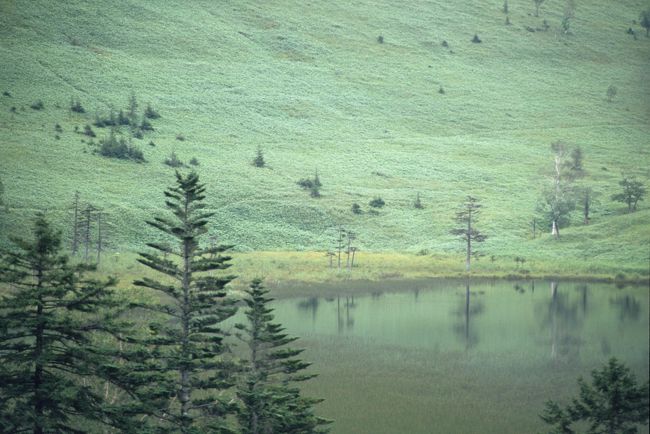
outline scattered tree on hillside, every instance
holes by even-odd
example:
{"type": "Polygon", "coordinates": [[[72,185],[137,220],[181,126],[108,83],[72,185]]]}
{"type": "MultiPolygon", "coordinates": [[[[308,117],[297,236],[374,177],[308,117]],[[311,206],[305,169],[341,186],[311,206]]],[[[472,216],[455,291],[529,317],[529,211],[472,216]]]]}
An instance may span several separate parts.
{"type": "Polygon", "coordinates": [[[138,103],[136,97],[134,93],[132,93],[129,98],[127,116],[130,122],[130,125],[134,126],[137,125],[137,113],[138,103]]]}
{"type": "Polygon", "coordinates": [[[569,215],[575,208],[575,196],[573,186],[573,181],[576,175],[574,170],[572,170],[572,163],[568,146],[562,142],[556,142],[551,145],[554,155],[553,161],[552,182],[550,187],[544,190],[542,201],[538,207],[538,211],[551,223],[551,233],[555,238],[559,238],[559,230],[560,226],[566,223],[569,215]]]}
{"type": "Polygon", "coordinates": [[[534,12],[535,17],[539,17],[539,11],[540,7],[545,0],[533,0],[533,2],[535,6],[535,14],[534,12]]]}
{"type": "Polygon", "coordinates": [[[554,427],[552,432],[568,434],[577,432],[570,426],[576,422],[582,421],[588,424],[590,433],[636,433],[638,425],[647,424],[649,416],[649,389],[648,382],[639,385],[636,378],[629,368],[612,357],[607,364],[599,370],[592,370],[592,384],[588,384],[583,378],[578,378],[579,397],[573,399],[572,403],[563,408],[558,403],[548,400],[541,416],[541,420],[554,427]]]}
{"type": "Polygon", "coordinates": [[[320,197],[320,189],[322,186],[322,184],[319,177],[318,171],[316,168],[315,174],[310,191],[310,196],[316,198],[320,197]]]}
{"type": "Polygon", "coordinates": [[[632,212],[636,210],[637,206],[637,203],[643,199],[646,193],[646,189],[644,185],[633,177],[624,176],[622,180],[619,183],[623,190],[622,192],[612,196],[612,200],[624,203],[628,205],[628,212],[632,212]]]}
{"type": "Polygon", "coordinates": [[[0,305],[0,400],[0,432],[85,432],[88,423],[113,425],[123,432],[138,432],[137,420],[128,420],[132,410],[107,401],[104,391],[93,386],[110,379],[112,369],[108,368],[116,359],[117,353],[98,344],[122,331],[114,309],[117,305],[112,296],[113,278],[103,281],[84,278],[82,273],[90,268],[83,266],[72,267],[61,253],[61,238],[42,214],[37,214],[32,231],[33,240],[14,238],[15,250],[4,251],[0,265],[0,281],[11,285],[12,290],[4,292],[0,305]]]}
{"type": "Polygon", "coordinates": [[[0,180],[0,207],[4,207],[5,206],[4,199],[4,186],[1,179],[0,180]]]}
{"type": "Polygon", "coordinates": [[[598,193],[594,191],[592,187],[586,186],[578,189],[578,200],[582,208],[583,216],[583,222],[585,225],[589,225],[591,220],[590,213],[598,195],[598,193]]]}
{"type": "Polygon", "coordinates": [[[128,142],[124,137],[117,138],[114,129],[111,129],[109,135],[99,140],[99,148],[97,152],[104,157],[131,160],[138,162],[145,162],[144,156],[141,150],[131,144],[130,139],[128,142]]]}
{"type": "Polygon", "coordinates": [[[468,195],[466,199],[461,205],[454,219],[460,226],[451,230],[450,233],[459,237],[466,243],[466,271],[470,272],[471,256],[477,257],[479,254],[471,243],[479,243],[486,240],[488,237],[476,229],[475,225],[478,219],[482,206],[477,198],[468,195]]]}
{"type": "Polygon", "coordinates": [[[185,167],[185,163],[181,160],[177,156],[174,151],[172,151],[169,157],[168,157],[164,160],[164,164],[174,168],[185,167]]]}
{"type": "Polygon", "coordinates": [[[273,299],[267,297],[269,291],[262,286],[261,280],[255,279],[246,291],[247,297],[243,299],[247,307],[245,314],[249,324],[239,324],[235,327],[241,332],[237,334],[248,346],[248,359],[244,363],[243,372],[237,388],[237,393],[241,406],[237,416],[243,432],[249,434],[280,433],[309,433],[324,432],[317,428],[330,422],[316,416],[313,411],[313,406],[322,400],[302,397],[300,389],[292,383],[307,381],[315,376],[302,373],[310,364],[297,358],[303,350],[286,347],[298,338],[288,336],[280,324],[274,322],[273,309],[267,306],[273,299]]]}
{"type": "Polygon", "coordinates": [[[165,319],[150,324],[152,336],[151,343],[157,345],[161,364],[158,371],[176,379],[172,384],[158,386],[166,388],[160,392],[170,398],[166,408],[161,408],[156,416],[170,424],[173,430],[184,433],[197,432],[223,432],[227,417],[233,410],[232,405],[224,400],[220,392],[232,386],[229,365],[222,359],[226,348],[223,340],[227,333],[219,327],[222,322],[234,314],[234,301],[227,296],[225,287],[235,276],[212,274],[218,270],[224,270],[230,267],[230,256],[223,255],[231,246],[214,246],[205,248],[200,245],[206,234],[208,221],[215,214],[205,211],[205,187],[199,181],[198,175],[193,172],[185,176],[176,172],[176,186],[168,188],[165,194],[165,203],[170,215],[165,217],[156,217],[146,223],[174,241],[174,245],[163,242],[150,242],[148,246],[163,255],[171,255],[168,260],[156,253],[140,253],[139,262],[164,276],[165,283],[149,278],[134,281],[135,285],[162,293],[168,297],[168,302],[146,306],[161,315],[165,319]]]}
{"type": "Polygon", "coordinates": [[[640,24],[646,31],[646,37],[650,36],[650,9],[643,11],[640,14],[639,21],[640,19],[640,24]]]}
{"type": "Polygon", "coordinates": [[[148,118],[149,119],[156,119],[160,118],[160,114],[150,105],[152,104],[147,104],[147,105],[144,112],[144,117],[148,118]]]}
{"type": "Polygon", "coordinates": [[[584,156],[581,148],[579,146],[571,150],[570,156],[569,168],[572,172],[572,176],[575,178],[578,178],[584,175],[583,162],[583,158],[584,156]]]}
{"type": "Polygon", "coordinates": [[[419,191],[416,195],[416,198],[413,205],[415,209],[423,209],[424,207],[421,201],[420,195],[419,191]]]}
{"type": "Polygon", "coordinates": [[[71,98],[70,103],[70,110],[71,112],[80,113],[85,113],[85,110],[81,103],[79,99],[71,98]]]}
{"type": "Polygon", "coordinates": [[[322,184],[319,177],[318,170],[316,170],[315,175],[313,179],[308,178],[304,178],[298,181],[297,183],[302,189],[310,191],[310,197],[317,198],[321,196],[320,191],[322,184]]]}
{"type": "Polygon", "coordinates": [[[374,208],[383,208],[381,207],[385,206],[385,201],[380,197],[378,196],[374,198],[369,202],[369,206],[373,207],[374,208]]]}
{"type": "Polygon", "coordinates": [[[266,163],[264,159],[263,152],[261,146],[258,146],[256,156],[253,161],[253,165],[256,167],[261,168],[265,167],[266,163]]]}
{"type": "Polygon", "coordinates": [[[508,14],[509,13],[508,0],[504,0],[504,4],[503,5],[502,10],[504,14],[508,14]]]}
{"type": "Polygon", "coordinates": [[[566,34],[570,33],[570,29],[571,21],[575,16],[575,12],[576,8],[575,0],[566,0],[566,2],[563,15],[562,24],[563,33],[566,34]]]}
{"type": "Polygon", "coordinates": [[[83,134],[87,136],[92,138],[96,137],[96,133],[93,130],[91,126],[92,125],[87,124],[84,126],[84,130],[83,134]]]}
{"type": "Polygon", "coordinates": [[[359,204],[355,202],[355,203],[352,204],[351,209],[352,213],[355,214],[362,214],[363,211],[362,210],[359,204]]]}
{"type": "Polygon", "coordinates": [[[606,93],[608,102],[612,102],[614,98],[617,94],[617,87],[613,85],[610,85],[607,89],[606,93]]]}

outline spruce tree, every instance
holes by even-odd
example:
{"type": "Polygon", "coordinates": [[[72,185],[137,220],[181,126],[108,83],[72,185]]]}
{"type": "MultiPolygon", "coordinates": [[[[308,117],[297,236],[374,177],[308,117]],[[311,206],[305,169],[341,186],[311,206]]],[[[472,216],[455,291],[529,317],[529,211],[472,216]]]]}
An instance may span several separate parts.
{"type": "Polygon", "coordinates": [[[256,156],[253,161],[253,165],[256,167],[261,168],[265,167],[266,163],[264,159],[264,157],[262,149],[259,145],[258,147],[256,156]]]}
{"type": "Polygon", "coordinates": [[[476,229],[475,225],[478,219],[482,206],[478,199],[471,196],[467,196],[466,200],[461,204],[454,219],[459,226],[451,230],[450,234],[458,236],[466,245],[466,259],[465,263],[467,272],[470,272],[471,260],[472,255],[475,257],[479,254],[471,243],[479,243],[486,240],[487,236],[476,229]]]}
{"type": "Polygon", "coordinates": [[[309,380],[316,375],[301,373],[311,364],[296,358],[303,350],[285,346],[295,341],[297,337],[289,337],[280,324],[272,322],[274,318],[273,310],[267,306],[273,299],[267,297],[268,291],[262,285],[261,279],[255,279],[246,291],[248,296],[244,301],[247,307],[246,316],[248,320],[248,325],[239,324],[235,326],[242,332],[238,336],[247,344],[249,357],[245,362],[242,379],[239,381],[237,394],[241,402],[238,418],[242,431],[247,434],[276,433],[305,433],[326,432],[320,427],[331,422],[316,416],[313,412],[313,406],[323,400],[303,397],[294,383],[309,380]]]}
{"type": "MultiPolygon", "coordinates": [[[[167,407],[156,415],[162,420],[166,421],[174,432],[227,432],[226,416],[233,409],[218,393],[231,386],[229,378],[229,364],[225,362],[223,356],[227,349],[223,339],[226,334],[220,327],[220,323],[235,313],[234,301],[228,297],[224,288],[235,276],[212,275],[212,271],[228,269],[230,257],[221,254],[231,246],[200,247],[200,242],[207,232],[208,219],[214,214],[205,211],[205,186],[199,183],[199,176],[193,172],[185,177],[176,171],[176,185],[167,189],[165,205],[172,215],[168,217],[156,217],[147,223],[172,239],[174,243],[162,242],[148,243],[149,247],[160,253],[141,253],[138,261],[165,276],[164,282],[145,277],[134,284],[166,295],[161,304],[148,306],[161,315],[161,321],[149,324],[153,338],[149,341],[157,346],[157,360],[162,362],[158,369],[174,381],[158,386],[167,389],[166,393],[170,398],[167,407]]],[[[159,389],[155,394],[162,395],[165,391],[159,389]]]]}
{"type": "Polygon", "coordinates": [[[111,367],[118,359],[118,354],[110,349],[100,347],[99,343],[119,334],[122,326],[116,319],[119,303],[113,298],[111,288],[115,283],[115,279],[101,280],[84,279],[83,272],[91,268],[83,265],[74,267],[68,263],[68,258],[61,254],[61,234],[52,229],[44,216],[40,214],[36,217],[33,229],[33,240],[13,239],[16,249],[3,251],[0,266],[0,281],[10,285],[0,302],[0,401],[0,432],[84,432],[101,424],[113,425],[124,432],[138,430],[137,421],[130,421],[130,416],[137,412],[136,407],[129,408],[114,405],[106,401],[100,386],[116,372],[111,367]]]}

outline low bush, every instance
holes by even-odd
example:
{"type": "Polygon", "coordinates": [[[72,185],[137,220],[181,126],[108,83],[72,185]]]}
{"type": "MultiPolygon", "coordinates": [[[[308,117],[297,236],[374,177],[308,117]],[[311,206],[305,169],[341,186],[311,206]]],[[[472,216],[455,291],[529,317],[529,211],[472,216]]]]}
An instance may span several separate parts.
{"type": "Polygon", "coordinates": [[[169,157],[165,159],[164,164],[165,164],[171,167],[177,168],[181,167],[185,167],[185,164],[180,160],[173,150],[169,157]]]}
{"type": "Polygon", "coordinates": [[[369,202],[369,205],[374,208],[382,208],[385,204],[384,200],[380,197],[377,197],[375,198],[369,202]]]}
{"type": "Polygon", "coordinates": [[[154,109],[152,107],[149,103],[147,106],[144,112],[144,116],[149,119],[156,119],[160,118],[160,114],[154,109]]]}
{"type": "Polygon", "coordinates": [[[96,133],[93,130],[91,126],[92,125],[86,124],[84,127],[84,129],[83,134],[90,137],[96,137],[96,133]]]}
{"type": "Polygon", "coordinates": [[[296,182],[302,188],[306,190],[311,189],[313,186],[314,185],[312,180],[307,178],[303,178],[296,182]]]}
{"type": "Polygon", "coordinates": [[[85,113],[85,109],[82,105],[78,99],[71,99],[70,106],[70,111],[77,113],[85,113]]]}
{"type": "Polygon", "coordinates": [[[34,110],[40,110],[44,109],[44,105],[43,101],[39,99],[31,104],[30,107],[31,108],[34,110]]]}

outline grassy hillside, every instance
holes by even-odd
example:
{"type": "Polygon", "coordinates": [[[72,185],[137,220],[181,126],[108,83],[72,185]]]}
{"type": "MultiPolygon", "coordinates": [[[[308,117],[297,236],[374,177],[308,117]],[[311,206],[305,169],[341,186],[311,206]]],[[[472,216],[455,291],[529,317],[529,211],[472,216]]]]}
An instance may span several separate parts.
{"type": "MultiPolygon", "coordinates": [[[[201,162],[197,169],[209,190],[209,201],[216,214],[212,230],[221,241],[235,244],[239,250],[317,250],[329,247],[338,223],[356,232],[361,250],[416,252],[425,249],[438,254],[457,254],[462,246],[448,234],[456,205],[469,193],[481,198],[485,207],[481,227],[490,237],[483,250],[489,255],[562,260],[623,268],[647,275],[650,209],[643,201],[638,212],[627,216],[622,205],[610,201],[623,171],[650,184],[650,88],[646,83],[650,58],[650,39],[635,21],[648,2],[635,0],[578,2],[569,36],[560,31],[564,2],[546,1],[536,19],[532,0],[509,0],[511,26],[506,26],[501,0],[453,2],[438,0],[405,3],[392,1],[254,2],[119,0],[86,2],[0,1],[0,90],[11,94],[0,97],[0,172],[10,213],[0,214],[2,237],[19,232],[37,209],[46,209],[67,230],[73,193],[107,210],[113,250],[137,250],[154,235],[143,222],[161,209],[163,188],[173,182],[173,170],[162,163],[173,150],[184,162],[195,156],[201,162]],[[583,180],[601,193],[590,227],[581,226],[578,212],[559,242],[546,237],[530,241],[530,219],[552,163],[549,144],[558,140],[583,148],[588,176],[583,180]],[[85,136],[74,132],[111,108],[124,109],[133,93],[142,107],[149,102],[163,117],[152,122],[156,130],[133,142],[145,153],[146,164],[103,158],[90,152],[85,136]],[[314,173],[316,168],[323,183],[322,198],[313,200],[295,182],[314,173]],[[380,195],[387,204],[377,215],[368,213],[368,201],[380,195]],[[260,145],[269,167],[261,170],[250,165],[260,145]],[[70,98],[78,98],[88,112],[80,114],[69,112],[70,98]],[[619,90],[613,101],[608,103],[605,90],[612,84],[619,90]],[[419,192],[425,208],[419,211],[411,205],[419,192]],[[349,210],[355,201],[367,212],[357,216],[349,210]],[[45,109],[33,110],[29,105],[40,98],[45,109]],[[630,26],[639,34],[638,41],[625,32],[630,26]],[[544,19],[551,27],[546,31],[527,31],[542,28],[544,19]],[[470,42],[475,33],[483,40],[479,45],[470,42]]],[[[107,131],[94,128],[101,138],[107,131]]]]}

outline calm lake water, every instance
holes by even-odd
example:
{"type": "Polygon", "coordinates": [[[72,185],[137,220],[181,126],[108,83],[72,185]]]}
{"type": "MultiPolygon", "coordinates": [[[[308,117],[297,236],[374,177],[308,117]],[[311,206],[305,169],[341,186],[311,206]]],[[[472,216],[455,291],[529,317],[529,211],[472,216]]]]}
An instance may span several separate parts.
{"type": "Polygon", "coordinates": [[[312,288],[317,293],[339,294],[320,297],[285,298],[274,302],[276,318],[292,334],[302,338],[296,343],[305,348],[304,359],[314,362],[313,371],[320,375],[305,386],[305,394],[326,399],[318,408],[319,414],[334,419],[332,433],[541,433],[545,427],[538,417],[546,400],[551,398],[566,403],[568,398],[577,394],[576,380],[579,375],[590,376],[590,371],[603,365],[613,355],[632,368],[639,379],[647,380],[649,356],[649,299],[647,287],[617,288],[613,285],[595,284],[536,282],[465,283],[461,281],[439,282],[394,282],[354,289],[354,295],[346,295],[346,287],[312,288]]]}

